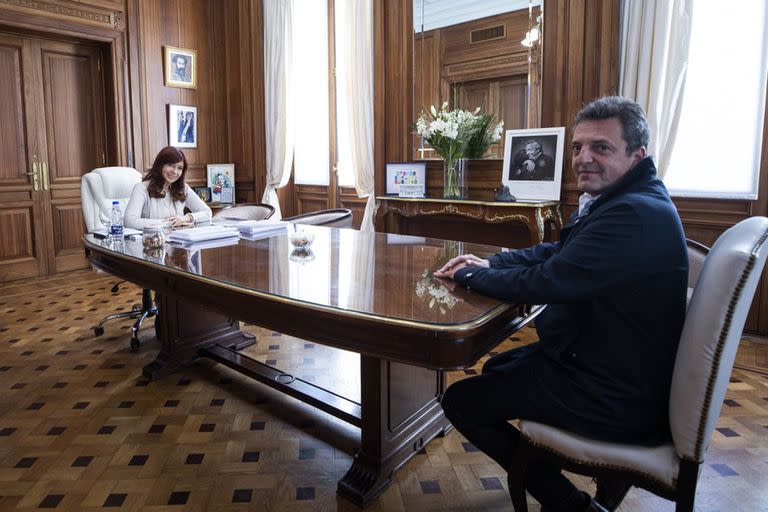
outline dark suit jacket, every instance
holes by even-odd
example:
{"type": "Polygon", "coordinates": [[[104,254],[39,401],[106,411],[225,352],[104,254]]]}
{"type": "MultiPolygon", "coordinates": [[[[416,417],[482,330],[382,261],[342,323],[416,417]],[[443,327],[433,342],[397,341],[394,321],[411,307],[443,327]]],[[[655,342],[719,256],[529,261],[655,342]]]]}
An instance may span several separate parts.
{"type": "Polygon", "coordinates": [[[491,268],[469,267],[456,272],[455,281],[476,291],[514,302],[549,305],[535,322],[541,341],[541,349],[552,363],[561,367],[556,381],[547,384],[553,393],[563,392],[576,412],[564,421],[564,427],[586,435],[594,434],[593,425],[600,424],[600,437],[652,443],[659,442],[668,436],[668,399],[674,360],[685,315],[688,265],[684,234],[678,214],[662,182],[657,179],[653,161],[649,157],[640,162],[609,190],[605,191],[593,204],[589,214],[577,220],[575,215],[562,231],[560,242],[539,244],[527,249],[496,254],[490,258],[491,268]]]}

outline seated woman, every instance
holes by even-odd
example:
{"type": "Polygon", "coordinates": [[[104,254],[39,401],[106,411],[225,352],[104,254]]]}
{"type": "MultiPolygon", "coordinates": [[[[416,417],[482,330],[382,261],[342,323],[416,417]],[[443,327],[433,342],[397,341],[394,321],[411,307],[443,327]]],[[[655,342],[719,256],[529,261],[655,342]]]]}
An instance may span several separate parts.
{"type": "Polygon", "coordinates": [[[139,183],[134,186],[124,217],[124,225],[130,228],[141,229],[146,226],[155,226],[159,224],[167,224],[174,228],[190,226],[198,222],[210,221],[213,212],[191,189],[184,181],[188,166],[184,153],[176,148],[168,146],[162,149],[158,154],[151,169],[139,183]],[[183,214],[186,207],[191,213],[183,214]]]}

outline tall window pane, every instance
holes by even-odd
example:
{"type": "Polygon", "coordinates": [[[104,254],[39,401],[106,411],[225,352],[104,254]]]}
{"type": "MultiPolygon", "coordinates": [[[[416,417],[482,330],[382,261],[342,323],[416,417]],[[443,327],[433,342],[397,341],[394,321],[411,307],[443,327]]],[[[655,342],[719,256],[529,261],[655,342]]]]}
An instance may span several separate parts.
{"type": "Polygon", "coordinates": [[[664,180],[671,193],[677,196],[688,196],[755,199],[757,195],[757,185],[762,136],[763,115],[765,111],[766,75],[766,2],[762,0],[741,0],[735,8],[726,8],[722,3],[700,0],[693,3],[689,64],[680,122],[669,168],[664,180]]]}
{"type": "Polygon", "coordinates": [[[338,159],[338,185],[343,186],[354,186],[354,177],[351,165],[352,159],[348,135],[350,133],[348,96],[342,92],[341,84],[345,84],[349,73],[346,64],[348,60],[347,39],[348,30],[345,30],[346,10],[348,6],[348,0],[335,0],[334,6],[335,12],[335,42],[336,84],[337,138],[336,143],[338,159]]]}
{"type": "Polygon", "coordinates": [[[295,184],[329,185],[329,127],[327,2],[317,0],[295,0],[294,15],[294,73],[296,97],[296,131],[294,155],[294,174],[295,184]]]}

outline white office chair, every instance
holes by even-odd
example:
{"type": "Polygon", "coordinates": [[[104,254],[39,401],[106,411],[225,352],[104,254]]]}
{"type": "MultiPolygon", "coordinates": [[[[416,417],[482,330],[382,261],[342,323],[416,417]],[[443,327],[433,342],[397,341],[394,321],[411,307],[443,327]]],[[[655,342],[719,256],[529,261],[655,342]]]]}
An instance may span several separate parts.
{"type": "MultiPolygon", "coordinates": [[[[716,242],[707,255],[705,248],[697,250],[704,260],[700,271],[693,267],[694,286],[678,348],[671,387],[669,409],[672,441],[664,445],[652,447],[596,441],[541,423],[525,420],[520,422],[521,440],[520,466],[509,470],[510,492],[516,512],[527,511],[524,484],[526,459],[541,458],[552,461],[567,470],[584,475],[619,479],[674,501],[678,512],[693,510],[699,472],[722,406],[745,321],[768,254],[768,217],[751,217],[728,229],[716,242]]],[[[620,503],[613,503],[610,509],[614,509],[620,503]]],[[[652,313],[646,321],[654,321],[652,313]]]]}
{"type": "MultiPolygon", "coordinates": [[[[88,233],[104,227],[99,218],[99,210],[108,216],[111,211],[112,204],[115,200],[119,202],[121,209],[124,213],[134,185],[141,181],[141,174],[133,168],[125,167],[106,167],[95,169],[81,177],[81,202],[85,222],[88,233]]],[[[129,318],[136,319],[131,332],[130,346],[133,351],[138,350],[140,343],[138,337],[138,332],[145,318],[155,316],[157,311],[151,296],[151,290],[143,289],[142,294],[142,305],[135,304],[129,312],[111,314],[103,319],[92,328],[96,337],[104,334],[104,324],[110,320],[120,318],[129,318]]],[[[119,283],[112,288],[113,294],[118,291],[119,283]]]]}
{"type": "Polygon", "coordinates": [[[281,219],[284,221],[298,224],[317,225],[329,227],[346,228],[351,228],[353,219],[351,210],[344,208],[336,208],[311,212],[281,219]]]}

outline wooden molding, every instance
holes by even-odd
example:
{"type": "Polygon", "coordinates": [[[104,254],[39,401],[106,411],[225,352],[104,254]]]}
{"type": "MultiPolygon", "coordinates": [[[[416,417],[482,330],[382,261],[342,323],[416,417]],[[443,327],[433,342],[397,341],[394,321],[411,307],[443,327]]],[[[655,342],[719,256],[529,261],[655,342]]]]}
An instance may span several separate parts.
{"type": "Polygon", "coordinates": [[[39,0],[0,0],[0,4],[7,9],[24,13],[35,13],[35,11],[43,11],[46,16],[68,19],[75,18],[82,22],[123,31],[122,12],[81,4],[69,4],[68,2],[39,0]]]}

